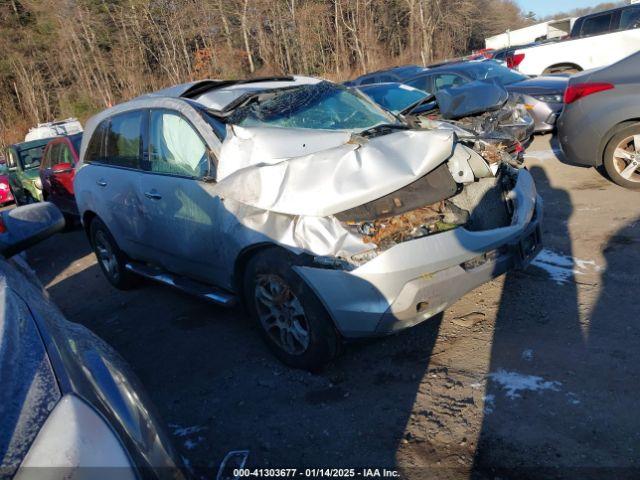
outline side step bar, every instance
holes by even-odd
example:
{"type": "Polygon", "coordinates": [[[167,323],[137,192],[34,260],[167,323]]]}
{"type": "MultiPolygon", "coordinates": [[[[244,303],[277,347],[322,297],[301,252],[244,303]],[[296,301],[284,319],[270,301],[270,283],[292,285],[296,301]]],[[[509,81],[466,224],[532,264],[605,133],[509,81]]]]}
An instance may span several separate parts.
{"type": "Polygon", "coordinates": [[[223,306],[230,307],[236,304],[237,298],[231,293],[213,286],[208,285],[183,277],[172,274],[158,268],[132,262],[125,263],[126,269],[139,275],[158,282],[174,287],[192,295],[199,297],[223,306]]]}

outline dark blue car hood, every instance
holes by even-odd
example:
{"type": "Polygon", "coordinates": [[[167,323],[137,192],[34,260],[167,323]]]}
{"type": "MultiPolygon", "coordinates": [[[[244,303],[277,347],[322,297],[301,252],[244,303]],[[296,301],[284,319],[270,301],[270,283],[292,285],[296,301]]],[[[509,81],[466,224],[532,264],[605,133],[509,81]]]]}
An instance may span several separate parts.
{"type": "Polygon", "coordinates": [[[473,81],[457,87],[448,88],[438,91],[435,95],[442,117],[446,119],[456,119],[488,111],[500,109],[508,100],[509,95],[505,88],[500,84],[494,81],[473,81]]]}
{"type": "Polygon", "coordinates": [[[2,384],[0,391],[0,477],[12,477],[19,466],[43,424],[61,396],[55,376],[36,324],[27,305],[15,291],[7,286],[6,277],[0,276],[0,377],[2,384]]]}

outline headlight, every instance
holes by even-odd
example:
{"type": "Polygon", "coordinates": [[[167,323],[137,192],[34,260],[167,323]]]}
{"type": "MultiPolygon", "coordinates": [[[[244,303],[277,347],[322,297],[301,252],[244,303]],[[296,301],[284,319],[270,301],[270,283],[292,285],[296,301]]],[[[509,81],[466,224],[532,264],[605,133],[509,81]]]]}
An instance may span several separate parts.
{"type": "Polygon", "coordinates": [[[0,183],[0,190],[4,191],[8,191],[10,188],[8,184],[4,183],[0,183]]]}
{"type": "Polygon", "coordinates": [[[563,101],[563,96],[560,94],[555,94],[553,95],[537,95],[533,97],[537,99],[538,100],[547,103],[562,103],[563,101]]]}
{"type": "Polygon", "coordinates": [[[42,190],[42,183],[40,178],[35,178],[33,182],[34,185],[37,189],[42,190]]]}
{"type": "Polygon", "coordinates": [[[74,478],[73,472],[80,467],[109,467],[118,471],[118,478],[135,480],[136,476],[127,454],[107,424],[91,407],[74,395],[65,395],[55,407],[40,430],[14,478],[20,480],[30,478],[35,470],[28,467],[54,467],[58,478],[66,478],[65,472],[74,478]]]}

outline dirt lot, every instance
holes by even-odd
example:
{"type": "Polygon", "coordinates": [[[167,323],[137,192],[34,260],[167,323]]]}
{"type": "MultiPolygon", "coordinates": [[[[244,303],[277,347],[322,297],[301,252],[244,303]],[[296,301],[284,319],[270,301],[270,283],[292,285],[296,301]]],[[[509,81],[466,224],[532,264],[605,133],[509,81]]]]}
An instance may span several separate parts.
{"type": "Polygon", "coordinates": [[[70,320],[86,325],[116,348],[139,375],[175,437],[177,447],[191,466],[215,466],[230,449],[250,449],[250,466],[395,467],[410,478],[640,478],[640,418],[637,399],[640,374],[640,210],[639,193],[624,190],[606,181],[596,170],[569,166],[558,160],[550,144],[551,136],[538,137],[529,148],[527,161],[545,201],[544,252],[527,272],[513,272],[473,291],[440,316],[393,337],[353,345],[322,374],[316,375],[286,369],[271,356],[243,312],[219,308],[150,282],[131,292],[115,291],[102,276],[82,231],[62,233],[29,251],[29,259],[46,288],[70,320]]]}

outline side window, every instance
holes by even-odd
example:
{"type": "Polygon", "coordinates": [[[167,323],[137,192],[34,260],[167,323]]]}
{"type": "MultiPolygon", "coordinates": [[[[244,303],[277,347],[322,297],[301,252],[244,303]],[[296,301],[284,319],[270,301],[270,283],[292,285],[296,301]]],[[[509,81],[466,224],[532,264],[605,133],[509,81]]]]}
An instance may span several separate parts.
{"type": "Polygon", "coordinates": [[[420,89],[429,93],[431,89],[430,81],[431,77],[426,75],[414,79],[405,83],[415,88],[420,89]]]}
{"type": "Polygon", "coordinates": [[[59,148],[55,160],[55,164],[61,164],[59,163],[69,164],[73,165],[74,161],[73,156],[70,149],[68,145],[64,143],[58,144],[59,148]]]}
{"type": "Polygon", "coordinates": [[[438,74],[434,76],[434,81],[435,91],[438,91],[442,89],[447,88],[459,86],[465,83],[464,79],[458,75],[454,74],[438,74]]]}
{"type": "Polygon", "coordinates": [[[626,30],[638,28],[640,27],[640,6],[635,6],[622,10],[620,20],[620,30],[626,30]]]}
{"type": "Polygon", "coordinates": [[[153,172],[164,173],[199,178],[206,176],[209,172],[209,164],[206,145],[200,136],[186,119],[177,113],[167,110],[151,110],[149,134],[149,146],[150,152],[148,169],[146,165],[144,169],[153,172]]]}
{"type": "Polygon", "coordinates": [[[50,168],[58,163],[59,149],[60,144],[56,143],[49,148],[44,159],[44,168],[50,168]]]}
{"type": "Polygon", "coordinates": [[[7,161],[6,159],[7,166],[9,170],[13,170],[17,167],[17,162],[16,155],[13,149],[9,149],[7,152],[7,161]]]}
{"type": "Polygon", "coordinates": [[[41,166],[45,168],[45,169],[51,167],[51,155],[52,147],[48,148],[45,147],[45,152],[42,159],[41,166]]]}
{"type": "Polygon", "coordinates": [[[585,19],[582,26],[581,32],[581,36],[589,36],[601,34],[609,32],[611,26],[611,22],[613,15],[611,12],[606,14],[598,15],[585,19]]]}
{"type": "Polygon", "coordinates": [[[106,152],[104,163],[111,165],[130,168],[140,168],[140,159],[144,144],[143,137],[144,123],[147,114],[146,110],[139,110],[124,113],[113,116],[110,120],[106,135],[106,152]]]}
{"type": "Polygon", "coordinates": [[[108,126],[108,120],[104,120],[94,131],[89,143],[87,146],[84,158],[84,162],[90,163],[91,161],[102,162],[104,161],[104,142],[105,136],[108,126]]]}

